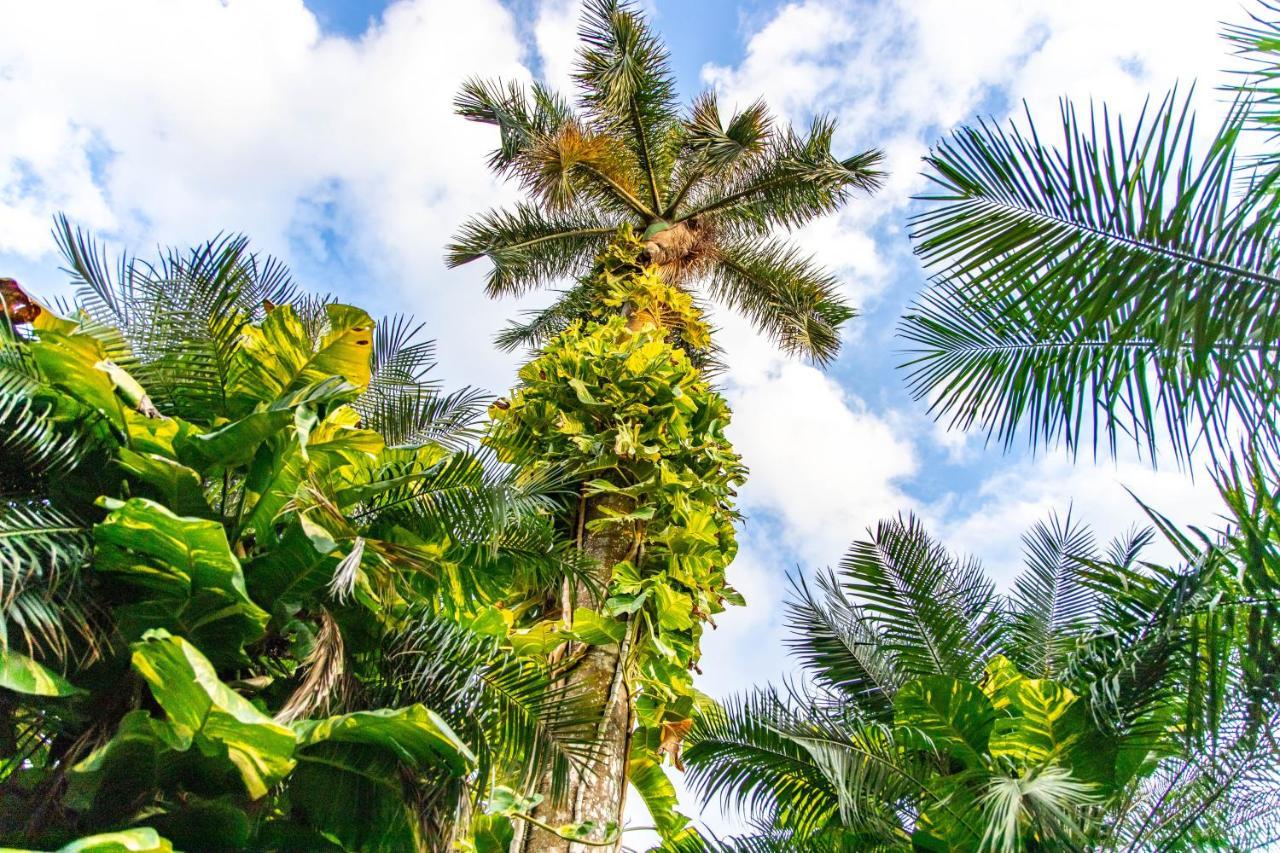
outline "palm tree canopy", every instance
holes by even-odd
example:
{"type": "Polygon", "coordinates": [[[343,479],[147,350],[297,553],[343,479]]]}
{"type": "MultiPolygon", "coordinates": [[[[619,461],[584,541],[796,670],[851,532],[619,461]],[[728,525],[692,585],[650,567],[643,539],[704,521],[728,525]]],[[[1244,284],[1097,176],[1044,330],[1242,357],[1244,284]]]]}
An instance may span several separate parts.
{"type": "Polygon", "coordinates": [[[486,283],[491,296],[514,294],[584,272],[618,228],[629,225],[645,237],[645,260],[658,265],[672,284],[704,283],[711,296],[742,312],[785,350],[826,362],[838,352],[838,326],[854,314],[840,294],[837,280],[790,244],[771,235],[778,227],[793,228],[837,209],[855,190],[873,191],[880,185],[880,152],[871,149],[842,160],[830,153],[835,123],[819,116],[805,133],[777,125],[760,101],[724,120],[714,93],[702,94],[682,116],[665,47],[629,3],[618,0],[588,0],[581,35],[582,43],[575,78],[578,88],[577,106],[545,86],[470,80],[455,101],[458,112],[468,119],[497,126],[502,136],[488,163],[498,174],[517,180],[530,199],[511,208],[490,211],[466,223],[448,249],[448,263],[454,267],[486,256],[492,264],[486,283]]]}

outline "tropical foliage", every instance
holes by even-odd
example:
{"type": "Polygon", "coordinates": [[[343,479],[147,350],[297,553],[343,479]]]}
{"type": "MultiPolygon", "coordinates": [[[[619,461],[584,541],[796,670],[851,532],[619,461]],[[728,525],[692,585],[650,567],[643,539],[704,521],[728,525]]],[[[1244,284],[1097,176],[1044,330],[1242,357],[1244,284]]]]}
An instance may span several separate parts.
{"type": "Polygon", "coordinates": [[[897,849],[944,850],[1103,849],[1248,849],[1280,838],[1280,755],[1267,734],[1280,717],[1280,675],[1275,667],[1274,585],[1264,600],[1258,586],[1278,568],[1277,499],[1242,480],[1225,490],[1246,512],[1224,534],[1190,537],[1152,516],[1188,560],[1175,570],[1141,561],[1154,532],[1139,531],[1099,552],[1089,531],[1070,519],[1037,525],[1024,539],[1028,566],[1008,596],[999,595],[976,562],[951,555],[913,519],[883,522],[866,541],[855,543],[837,572],[820,573],[814,586],[799,578],[789,608],[794,650],[807,676],[786,690],[768,689],[736,700],[696,721],[686,754],[691,784],[706,797],[720,796],[758,819],[766,834],[726,844],[728,849],[897,849]]]}
{"type": "Polygon", "coordinates": [[[525,656],[509,642],[503,596],[559,578],[575,564],[554,542],[548,511],[557,497],[544,478],[515,481],[508,468],[472,446],[479,396],[468,390],[445,396],[427,377],[432,349],[403,318],[376,323],[360,309],[298,294],[283,266],[250,252],[243,238],[223,238],[150,264],[124,258],[114,276],[94,242],[62,221],[57,232],[79,295],[64,317],[7,281],[0,335],[0,483],[0,625],[0,843],[13,847],[158,850],[216,845],[226,849],[440,849],[470,832],[469,818],[505,774],[548,765],[562,775],[593,740],[540,657],[525,656]]]}
{"type": "MultiPolygon", "coordinates": [[[[1274,133],[1278,22],[1259,16],[1253,25],[1228,32],[1245,61],[1236,104],[1206,144],[1197,132],[1190,99],[1173,92],[1132,122],[1063,102],[1059,145],[1030,120],[1006,130],[985,122],[958,129],[926,158],[936,190],[913,222],[917,253],[937,274],[931,287],[903,320],[901,334],[912,346],[908,372],[913,390],[954,426],[981,428],[1007,445],[1025,428],[1034,444],[1061,440],[1071,447],[1101,443],[1112,453],[1122,440],[1151,456],[1171,452],[1184,460],[1198,446],[1221,460],[1243,434],[1261,436],[1276,450],[1275,400],[1280,392],[1280,198],[1275,185],[1280,174],[1275,157],[1250,158],[1250,127],[1262,126],[1269,151],[1274,133]]],[[[1280,19],[1277,8],[1262,3],[1261,14],[1280,19]]]]}
{"type": "Polygon", "coordinates": [[[838,572],[798,581],[789,612],[806,678],[786,688],[756,692],[698,718],[686,754],[695,787],[758,816],[761,834],[709,846],[746,850],[1252,849],[1280,840],[1280,754],[1270,733],[1280,717],[1280,671],[1276,668],[1280,487],[1274,414],[1279,397],[1274,158],[1247,159],[1238,152],[1250,125],[1271,130],[1278,26],[1260,17],[1228,34],[1254,66],[1206,156],[1196,156],[1192,115],[1175,94],[1128,126],[1092,111],[1086,122],[1064,103],[1062,147],[1053,149],[1034,128],[963,127],[927,157],[938,191],[915,221],[917,252],[938,274],[901,329],[914,348],[907,366],[913,389],[954,426],[983,428],[1007,445],[1025,428],[1034,444],[1101,442],[1113,454],[1124,438],[1153,460],[1170,451],[1183,463],[1204,448],[1226,510],[1220,531],[1183,530],[1144,506],[1154,526],[1098,551],[1089,532],[1069,520],[1036,527],[1027,537],[1027,570],[1008,595],[998,595],[975,561],[953,557],[913,520],[886,522],[852,548],[838,572]],[[1174,566],[1142,559],[1156,537],[1179,558],[1174,566]]]}
{"type": "MultiPolygon", "coordinates": [[[[520,610],[561,624],[547,657],[573,692],[588,695],[599,719],[600,749],[595,759],[566,791],[535,776],[520,793],[542,806],[521,812],[551,825],[588,819],[599,832],[618,822],[627,780],[641,790],[665,838],[676,839],[687,821],[673,811],[675,793],[659,767],[667,756],[679,765],[679,745],[700,698],[691,685],[703,623],[736,598],[723,574],[734,553],[732,497],[744,471],[722,434],[729,410],[706,381],[720,365],[696,296],[707,296],[741,312],[783,349],[826,363],[839,349],[839,326],[853,315],[832,276],[774,233],[836,210],[855,191],[873,191],[880,183],[876,150],[839,160],[831,152],[834,122],[819,117],[805,133],[777,125],[760,102],[724,120],[714,94],[701,95],[682,115],[665,47],[630,2],[587,0],[580,32],[576,104],[540,84],[469,81],[455,102],[461,116],[498,127],[501,142],[489,159],[493,171],[520,184],[528,199],[510,209],[490,211],[465,223],[447,252],[451,266],[487,258],[490,296],[514,295],[567,278],[575,282],[550,305],[501,333],[498,345],[533,349],[510,400],[499,401],[487,442],[504,456],[520,451],[539,461],[529,471],[556,466],[578,490],[578,504],[556,518],[559,532],[594,564],[589,574],[532,599],[520,610]]],[[[566,850],[563,839],[522,827],[516,850],[566,850]]]]}
{"type": "Polygon", "coordinates": [[[691,670],[696,669],[703,627],[729,603],[744,603],[724,578],[736,549],[730,498],[745,472],[722,433],[728,422],[728,407],[671,337],[696,345],[708,334],[689,297],[664,283],[656,271],[635,261],[641,244],[626,230],[603,255],[595,278],[603,289],[591,322],[574,321],[520,371],[521,384],[511,399],[493,407],[494,425],[485,441],[498,448],[540,447],[538,459],[524,468],[532,474],[549,465],[583,483],[569,530],[579,539],[597,531],[625,542],[625,552],[600,588],[582,588],[580,601],[558,601],[559,617],[533,626],[572,642],[554,652],[568,661],[576,656],[573,644],[619,644],[622,665],[588,686],[603,707],[623,702],[623,690],[632,698],[639,728],[631,737],[627,771],[664,835],[676,835],[688,822],[671,808],[674,794],[658,766],[668,755],[679,764],[679,743],[701,695],[694,689],[691,670]],[[628,319],[615,313],[615,306],[625,302],[633,308],[628,319]],[[588,502],[598,503],[599,515],[588,520],[588,502]]]}

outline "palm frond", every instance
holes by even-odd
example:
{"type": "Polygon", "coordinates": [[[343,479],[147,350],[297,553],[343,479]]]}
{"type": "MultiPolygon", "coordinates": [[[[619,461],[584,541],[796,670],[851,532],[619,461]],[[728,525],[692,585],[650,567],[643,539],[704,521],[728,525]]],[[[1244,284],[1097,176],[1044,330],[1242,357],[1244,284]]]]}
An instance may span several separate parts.
{"type": "Polygon", "coordinates": [[[137,362],[130,369],[162,411],[200,421],[225,414],[231,377],[231,356],[244,323],[260,321],[271,306],[291,302],[298,295],[287,268],[274,258],[262,258],[249,251],[247,237],[224,234],[188,251],[166,250],[155,263],[122,257],[118,276],[114,281],[107,271],[105,253],[90,236],[61,216],[55,232],[77,289],[77,300],[92,320],[118,327],[137,362]]]}
{"type": "Polygon", "coordinates": [[[598,288],[589,281],[580,280],[577,284],[563,291],[558,291],[555,300],[547,307],[526,312],[527,319],[523,322],[513,321],[495,337],[495,344],[501,349],[509,352],[522,347],[536,349],[564,330],[573,320],[587,318],[593,308],[597,307],[598,288]]]}
{"type": "Polygon", "coordinates": [[[837,819],[840,811],[840,795],[808,749],[786,733],[804,721],[774,691],[764,690],[731,699],[697,717],[685,743],[684,757],[688,783],[706,804],[718,798],[723,807],[760,818],[767,816],[770,825],[807,834],[837,819]]]}
{"type": "Polygon", "coordinates": [[[488,258],[492,265],[486,280],[487,292],[492,296],[519,294],[562,277],[576,276],[585,272],[591,260],[604,246],[617,229],[619,223],[603,218],[592,210],[576,211],[552,216],[531,205],[519,203],[513,210],[495,210],[467,222],[449,247],[446,262],[452,268],[483,257],[488,258]]]}
{"type": "Polygon", "coordinates": [[[816,592],[801,575],[792,579],[794,595],[787,607],[788,626],[792,634],[787,646],[814,679],[845,697],[854,710],[870,719],[883,721],[892,719],[894,696],[903,679],[892,655],[886,648],[877,626],[844,593],[834,572],[829,570],[816,576],[816,592]]]}
{"type": "Polygon", "coordinates": [[[884,178],[878,167],[884,157],[878,150],[868,150],[840,161],[830,151],[836,124],[829,118],[820,116],[814,119],[807,135],[801,135],[789,127],[772,133],[767,151],[751,159],[749,167],[718,182],[706,184],[689,195],[686,205],[675,215],[677,221],[712,217],[718,225],[743,236],[765,237],[776,227],[800,227],[816,217],[834,212],[856,191],[875,192],[884,178]]]}
{"type": "Polygon", "coordinates": [[[648,197],[647,212],[655,218],[662,209],[666,184],[674,159],[672,132],[679,120],[675,85],[667,49],[628,0],[587,0],[579,33],[582,44],[574,77],[579,87],[582,103],[592,124],[607,134],[625,140],[643,180],[648,197]]]}
{"type": "Polygon", "coordinates": [[[0,497],[0,649],[7,648],[17,634],[29,652],[38,652],[54,658],[64,658],[69,648],[69,638],[72,634],[86,639],[91,637],[87,618],[74,596],[80,568],[87,555],[89,546],[88,529],[85,525],[41,499],[0,497]]]}
{"type": "Polygon", "coordinates": [[[1105,111],[1082,120],[1073,104],[1062,103],[1062,143],[1046,145],[1028,116],[1025,132],[1015,126],[1007,131],[984,123],[960,129],[927,157],[938,192],[924,197],[932,206],[913,220],[916,253],[939,272],[932,288],[904,318],[899,332],[912,346],[905,366],[915,396],[932,396],[931,411],[961,428],[979,427],[1008,446],[1025,426],[1033,443],[1062,440],[1074,450],[1088,439],[1105,439],[1112,451],[1124,435],[1154,458],[1161,436],[1169,437],[1181,459],[1201,440],[1218,452],[1233,427],[1255,432],[1274,426],[1269,400],[1280,386],[1280,242],[1275,239],[1280,198],[1266,190],[1274,175],[1238,195],[1234,148],[1244,118],[1239,107],[1232,112],[1203,157],[1196,156],[1190,103],[1172,94],[1128,128],[1105,111]]]}
{"type": "Polygon", "coordinates": [[[500,132],[500,145],[490,156],[489,167],[499,174],[512,174],[522,155],[526,154],[535,141],[552,134],[574,117],[569,104],[546,87],[535,83],[529,91],[516,82],[486,81],[472,78],[465,81],[454,102],[455,112],[469,120],[497,126],[500,132]]]}
{"type": "Polygon", "coordinates": [[[552,771],[553,785],[564,786],[571,768],[584,766],[596,749],[595,718],[580,697],[553,680],[553,675],[545,666],[500,650],[493,639],[476,635],[449,621],[423,611],[392,641],[387,654],[393,673],[391,684],[396,702],[418,701],[440,710],[459,732],[471,733],[483,761],[510,779],[513,772],[537,779],[545,768],[552,771]]]}
{"type": "Polygon", "coordinates": [[[838,281],[793,247],[782,241],[754,239],[723,242],[717,246],[710,274],[710,288],[712,295],[745,314],[756,326],[788,352],[804,355],[820,363],[829,362],[839,352],[839,326],[856,315],[840,294],[838,281]]]}
{"type": "Polygon", "coordinates": [[[915,516],[880,522],[869,540],[855,542],[840,564],[845,590],[862,601],[863,613],[880,627],[883,647],[895,657],[901,670],[915,675],[938,674],[961,678],[974,678],[1001,641],[1002,626],[993,585],[976,561],[956,559],[929,536],[915,516]]]}
{"type": "Polygon", "coordinates": [[[1069,511],[1064,520],[1053,514],[1047,523],[1039,521],[1023,538],[1026,570],[1015,581],[1010,602],[1010,651],[1022,671],[1037,678],[1052,678],[1063,666],[1069,640],[1068,629],[1090,616],[1094,603],[1091,591],[1082,582],[1082,568],[1090,561],[1098,559],[1093,535],[1089,528],[1073,520],[1069,511]]]}
{"type": "MultiPolygon", "coordinates": [[[[1280,6],[1270,0],[1257,0],[1257,11],[1248,11],[1250,23],[1226,25],[1223,35],[1234,48],[1236,56],[1241,59],[1241,66],[1235,70],[1241,80],[1228,88],[1246,101],[1249,124],[1266,134],[1273,143],[1280,128],[1280,19],[1280,6]]],[[[1274,155],[1263,155],[1263,163],[1273,167],[1277,161],[1274,155]]]]}

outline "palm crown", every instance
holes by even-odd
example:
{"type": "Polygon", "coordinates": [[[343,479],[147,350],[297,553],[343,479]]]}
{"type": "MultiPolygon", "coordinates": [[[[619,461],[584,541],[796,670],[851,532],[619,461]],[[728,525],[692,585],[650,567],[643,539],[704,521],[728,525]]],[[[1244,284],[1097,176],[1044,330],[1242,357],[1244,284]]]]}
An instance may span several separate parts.
{"type": "MultiPolygon", "coordinates": [[[[489,159],[494,171],[519,181],[531,200],[478,216],[465,225],[447,252],[452,267],[486,256],[493,264],[486,283],[491,295],[517,294],[557,279],[581,274],[618,228],[630,226],[645,236],[644,260],[658,265],[669,282],[682,286],[704,282],[711,296],[742,312],[785,350],[826,362],[839,350],[838,326],[854,314],[839,294],[837,280],[790,244],[771,235],[776,227],[796,227],[837,208],[853,190],[873,191],[879,184],[879,151],[869,150],[840,161],[830,152],[835,123],[817,117],[806,134],[776,124],[759,101],[723,121],[715,94],[705,93],[681,116],[666,49],[625,1],[591,0],[586,7],[576,79],[579,91],[577,108],[546,86],[469,80],[456,101],[458,112],[469,119],[499,126],[502,142],[489,159]]],[[[555,320],[575,295],[572,290],[540,319],[499,339],[507,347],[538,341],[559,329],[555,320]]]]}

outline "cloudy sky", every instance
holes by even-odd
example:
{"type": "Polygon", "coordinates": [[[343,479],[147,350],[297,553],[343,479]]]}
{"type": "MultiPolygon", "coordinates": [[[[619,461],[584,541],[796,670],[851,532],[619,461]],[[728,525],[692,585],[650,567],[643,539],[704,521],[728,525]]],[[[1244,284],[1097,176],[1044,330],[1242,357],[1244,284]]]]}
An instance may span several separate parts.
{"type": "MultiPolygon", "coordinates": [[[[1116,462],[1010,452],[940,428],[903,389],[895,321],[924,282],[905,233],[913,195],[924,188],[919,157],[949,128],[982,115],[1004,120],[1027,104],[1044,129],[1053,128],[1059,96],[1100,101],[1133,116],[1146,96],[1198,81],[1200,112],[1220,116],[1221,21],[1244,19],[1242,0],[645,0],[654,24],[671,45],[679,86],[686,98],[710,86],[726,105],[763,97],[785,119],[804,124],[817,111],[839,118],[838,150],[882,148],[891,173],[885,188],[794,236],[839,274],[862,315],[847,326],[843,356],[826,372],[780,357],[732,316],[716,315],[732,368],[723,381],[736,415],[731,434],[753,474],[740,499],[746,519],[732,579],[749,598],[749,607],[724,617],[705,645],[703,689],[720,696],[787,672],[781,618],[787,572],[834,563],[850,541],[882,517],[914,510],[953,548],[979,555],[1001,583],[1017,573],[1020,532],[1052,510],[1072,509],[1109,537],[1139,517],[1125,486],[1179,521],[1212,523],[1214,507],[1204,483],[1127,458],[1116,462]]],[[[0,275],[16,277],[43,295],[66,294],[49,230],[52,213],[62,211],[115,246],[137,251],[201,241],[222,230],[244,231],[260,250],[286,259],[307,289],[331,292],[377,313],[412,311],[439,341],[443,378],[501,392],[513,377],[515,358],[494,351],[490,338],[522,305],[485,301],[479,268],[446,271],[441,260],[447,238],[469,214],[515,198],[485,172],[484,156],[495,134],[452,116],[450,101],[465,76],[540,77],[564,86],[572,67],[577,11],[576,0],[0,0],[0,275]]],[[[712,807],[704,814],[717,828],[726,825],[712,807]]]]}

